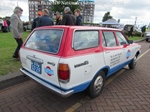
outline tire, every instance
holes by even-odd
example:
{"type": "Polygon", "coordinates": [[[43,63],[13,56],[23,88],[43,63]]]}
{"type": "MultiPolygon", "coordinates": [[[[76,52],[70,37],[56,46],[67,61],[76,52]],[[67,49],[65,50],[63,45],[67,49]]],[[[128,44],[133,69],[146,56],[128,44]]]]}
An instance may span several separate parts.
{"type": "Polygon", "coordinates": [[[98,75],[95,76],[88,88],[88,92],[90,96],[90,97],[94,98],[98,96],[99,96],[103,89],[105,82],[105,73],[102,71],[100,71],[98,75]]]}
{"type": "Polygon", "coordinates": [[[134,58],[129,65],[128,65],[130,69],[134,69],[136,65],[137,62],[136,61],[137,57],[135,56],[134,58]]]}
{"type": "Polygon", "coordinates": [[[146,39],[146,42],[148,42],[148,39],[146,39]]]}

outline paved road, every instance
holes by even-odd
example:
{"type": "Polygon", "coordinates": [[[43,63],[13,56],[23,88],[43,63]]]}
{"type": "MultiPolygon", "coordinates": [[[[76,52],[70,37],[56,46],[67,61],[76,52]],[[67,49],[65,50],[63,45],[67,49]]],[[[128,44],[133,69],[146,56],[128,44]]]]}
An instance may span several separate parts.
{"type": "MultiPolygon", "coordinates": [[[[28,81],[5,89],[0,91],[0,112],[63,112],[67,110],[67,112],[70,112],[75,109],[76,112],[150,112],[150,66],[149,68],[150,62],[150,52],[146,54],[138,60],[138,64],[135,70],[126,70],[122,73],[105,87],[101,95],[98,97],[94,99],[90,99],[85,92],[83,92],[73,95],[70,97],[65,99],[57,96],[56,95],[51,93],[48,89],[42,86],[31,80],[28,81]]],[[[141,41],[142,49],[142,53],[143,53],[147,50],[148,50],[150,43],[142,42],[141,41]]],[[[107,79],[110,80],[111,78],[107,79]]]]}

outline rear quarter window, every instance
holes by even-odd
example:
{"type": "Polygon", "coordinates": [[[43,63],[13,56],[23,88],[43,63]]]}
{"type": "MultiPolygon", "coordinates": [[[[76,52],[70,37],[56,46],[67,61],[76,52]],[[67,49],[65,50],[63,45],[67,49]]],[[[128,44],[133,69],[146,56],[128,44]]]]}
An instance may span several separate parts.
{"type": "Polygon", "coordinates": [[[28,48],[36,50],[50,53],[57,54],[59,51],[59,49],[63,33],[63,30],[57,30],[59,29],[53,30],[54,29],[49,29],[47,30],[37,30],[33,32],[31,36],[30,36],[25,44],[25,47],[28,48]]]}
{"type": "Polygon", "coordinates": [[[99,45],[99,31],[75,31],[74,34],[73,44],[73,48],[76,50],[86,49],[96,47],[99,45]]]}

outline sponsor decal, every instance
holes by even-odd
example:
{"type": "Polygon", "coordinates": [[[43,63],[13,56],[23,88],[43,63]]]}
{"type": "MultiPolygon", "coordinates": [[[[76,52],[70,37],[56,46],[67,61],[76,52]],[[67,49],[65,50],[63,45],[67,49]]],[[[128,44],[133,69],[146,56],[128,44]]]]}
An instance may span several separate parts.
{"type": "Polygon", "coordinates": [[[49,75],[47,76],[53,76],[54,75],[54,71],[52,70],[51,69],[48,65],[45,69],[44,67],[44,71],[49,75]]]}
{"type": "Polygon", "coordinates": [[[131,51],[129,49],[126,54],[126,58],[128,59],[131,55],[131,51]]]}

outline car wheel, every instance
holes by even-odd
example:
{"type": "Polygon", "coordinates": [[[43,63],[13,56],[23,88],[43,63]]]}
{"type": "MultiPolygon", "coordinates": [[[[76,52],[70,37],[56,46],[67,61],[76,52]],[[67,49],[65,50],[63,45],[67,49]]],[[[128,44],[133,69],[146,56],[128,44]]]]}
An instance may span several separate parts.
{"type": "Polygon", "coordinates": [[[105,82],[105,73],[102,71],[100,71],[98,75],[95,76],[88,88],[88,92],[91,97],[94,98],[98,96],[100,96],[98,95],[102,92],[105,82]]]}
{"type": "Polygon", "coordinates": [[[146,39],[146,42],[148,42],[148,39],[146,39]]]}
{"type": "Polygon", "coordinates": [[[128,65],[130,69],[134,69],[136,65],[137,61],[137,57],[135,56],[134,58],[129,65],[128,65]]]}

